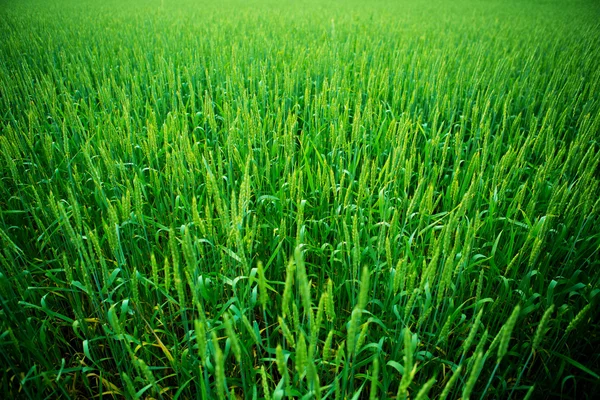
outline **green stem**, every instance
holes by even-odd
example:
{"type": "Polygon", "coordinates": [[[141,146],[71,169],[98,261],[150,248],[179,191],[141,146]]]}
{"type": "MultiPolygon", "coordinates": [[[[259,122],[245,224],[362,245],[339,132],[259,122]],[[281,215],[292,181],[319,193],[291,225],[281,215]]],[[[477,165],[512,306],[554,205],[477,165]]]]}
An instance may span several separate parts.
{"type": "Polygon", "coordinates": [[[527,368],[529,363],[530,362],[533,355],[533,351],[531,351],[526,361],[524,366],[521,371],[516,381],[515,385],[514,385],[508,398],[508,400],[510,400],[512,396],[515,389],[519,384],[523,374],[527,368]]]}
{"type": "Polygon", "coordinates": [[[494,377],[500,364],[500,362],[497,362],[493,371],[484,390],[483,391],[480,400],[483,400],[488,389],[489,388],[494,377]]]}

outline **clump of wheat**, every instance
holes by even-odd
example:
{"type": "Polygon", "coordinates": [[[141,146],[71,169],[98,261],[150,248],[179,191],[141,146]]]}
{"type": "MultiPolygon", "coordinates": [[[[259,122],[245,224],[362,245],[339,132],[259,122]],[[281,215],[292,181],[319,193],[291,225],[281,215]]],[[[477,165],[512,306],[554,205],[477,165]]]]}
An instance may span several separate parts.
{"type": "Polygon", "coordinates": [[[491,4],[460,0],[454,3],[332,1],[276,5],[261,0],[252,4],[183,1],[177,4],[78,5],[73,0],[31,1],[0,6],[0,352],[4,397],[57,398],[111,396],[166,398],[467,398],[577,397],[588,382],[598,379],[599,364],[592,356],[598,290],[600,123],[600,83],[597,11],[593,4],[491,4]],[[473,9],[476,19],[463,16],[466,8],[473,9]]]}

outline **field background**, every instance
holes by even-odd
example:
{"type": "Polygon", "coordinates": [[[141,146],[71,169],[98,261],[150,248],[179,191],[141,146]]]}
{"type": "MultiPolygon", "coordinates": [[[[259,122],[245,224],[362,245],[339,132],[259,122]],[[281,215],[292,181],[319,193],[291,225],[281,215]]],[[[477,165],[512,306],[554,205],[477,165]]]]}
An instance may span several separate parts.
{"type": "Polygon", "coordinates": [[[210,398],[451,399],[594,398],[600,387],[600,228],[600,4],[596,1],[218,1],[0,1],[0,398],[210,398]]]}

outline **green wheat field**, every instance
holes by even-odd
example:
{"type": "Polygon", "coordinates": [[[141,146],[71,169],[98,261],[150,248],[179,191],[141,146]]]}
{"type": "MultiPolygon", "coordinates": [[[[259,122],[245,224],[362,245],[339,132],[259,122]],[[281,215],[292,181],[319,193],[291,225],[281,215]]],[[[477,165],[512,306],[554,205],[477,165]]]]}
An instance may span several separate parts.
{"type": "Polygon", "coordinates": [[[600,2],[591,0],[324,1],[312,0],[133,1],[1,0],[0,5],[0,397],[4,399],[409,399],[594,399],[600,390],[600,2]]]}

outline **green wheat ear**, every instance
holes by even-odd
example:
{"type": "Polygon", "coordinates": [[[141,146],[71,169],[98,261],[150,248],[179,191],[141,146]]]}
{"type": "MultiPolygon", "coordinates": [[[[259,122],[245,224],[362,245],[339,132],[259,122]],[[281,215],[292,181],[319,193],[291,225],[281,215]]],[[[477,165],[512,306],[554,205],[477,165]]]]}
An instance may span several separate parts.
{"type": "Polygon", "coordinates": [[[369,397],[370,400],[374,400],[378,398],[377,395],[378,384],[379,374],[379,360],[377,356],[376,356],[373,361],[371,380],[370,392],[369,397]]]}
{"type": "Polygon", "coordinates": [[[266,400],[270,400],[271,396],[269,388],[267,375],[264,364],[260,370],[262,384],[264,396],[266,400]]]}
{"type": "Polygon", "coordinates": [[[446,399],[451,392],[453,387],[460,376],[461,371],[463,366],[459,366],[454,372],[451,377],[446,384],[441,394],[440,395],[440,400],[446,400],[446,399]]]}
{"type": "Polygon", "coordinates": [[[327,288],[325,306],[326,313],[329,321],[334,321],[336,315],[335,310],[334,300],[333,293],[333,283],[331,279],[328,279],[327,284],[327,288]]]}
{"type": "Polygon", "coordinates": [[[472,366],[471,372],[469,376],[463,389],[463,393],[462,395],[464,399],[469,399],[471,395],[473,389],[481,371],[482,366],[485,360],[483,353],[479,353],[476,357],[476,359],[472,366]]]}
{"type": "Polygon", "coordinates": [[[195,320],[194,324],[199,357],[202,364],[204,364],[206,360],[207,347],[206,334],[206,330],[204,322],[200,320],[195,320]]]}
{"type": "Polygon", "coordinates": [[[284,337],[287,341],[292,347],[296,347],[296,342],[292,333],[288,327],[287,326],[284,319],[280,317],[278,317],[278,322],[284,337]]]}
{"type": "Polygon", "coordinates": [[[213,330],[212,335],[212,343],[214,351],[214,355],[216,384],[217,395],[221,400],[225,398],[226,389],[225,385],[224,356],[222,351],[218,343],[218,339],[215,332],[213,330]]]}
{"type": "Polygon", "coordinates": [[[552,304],[544,313],[537,327],[532,346],[532,350],[536,351],[538,350],[544,335],[545,335],[545,329],[548,322],[554,310],[554,304],[552,304]]]}
{"type": "Polygon", "coordinates": [[[592,303],[588,303],[571,321],[567,327],[565,334],[568,334],[578,326],[581,322],[588,311],[592,307],[592,303]]]}
{"type": "Polygon", "coordinates": [[[322,354],[322,358],[323,362],[327,362],[329,359],[331,354],[331,350],[333,338],[334,333],[332,329],[328,334],[323,346],[322,354]]]}
{"type": "Polygon", "coordinates": [[[367,304],[368,299],[369,295],[369,288],[370,272],[368,267],[363,267],[362,275],[361,279],[361,283],[357,306],[359,310],[364,310],[367,304]]]}
{"type": "Polygon", "coordinates": [[[511,314],[505,325],[503,326],[502,333],[499,344],[498,351],[497,361],[500,362],[502,358],[506,355],[508,349],[508,345],[511,337],[512,332],[514,328],[520,312],[520,306],[517,305],[511,314]]]}
{"type": "Polygon", "coordinates": [[[291,258],[287,265],[286,272],[286,276],[284,289],[282,297],[282,305],[281,305],[283,317],[289,316],[289,304],[291,303],[293,295],[292,293],[294,280],[295,266],[291,258]]]}
{"type": "Polygon", "coordinates": [[[259,260],[257,269],[259,289],[259,300],[262,307],[265,308],[267,304],[268,300],[266,285],[266,280],[264,272],[263,264],[259,260]]]}

